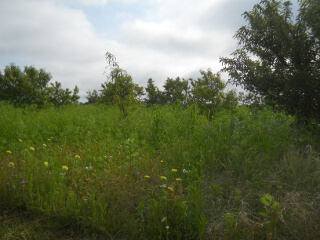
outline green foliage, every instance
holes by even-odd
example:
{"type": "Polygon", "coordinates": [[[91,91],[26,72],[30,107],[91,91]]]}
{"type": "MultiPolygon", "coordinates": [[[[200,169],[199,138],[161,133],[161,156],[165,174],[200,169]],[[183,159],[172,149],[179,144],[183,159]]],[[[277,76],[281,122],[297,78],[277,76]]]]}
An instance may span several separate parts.
{"type": "MultiPolygon", "coordinates": [[[[223,91],[226,85],[222,81],[219,74],[213,74],[209,68],[207,72],[200,70],[202,77],[191,81],[192,89],[191,91],[192,95],[192,101],[198,105],[203,113],[207,116],[212,116],[222,102],[223,98],[223,91]]],[[[230,98],[230,96],[227,97],[230,98]]]]}
{"type": "Polygon", "coordinates": [[[48,87],[48,84],[51,79],[51,74],[46,72],[44,69],[37,70],[35,67],[31,66],[30,67],[26,66],[23,71],[17,66],[13,64],[9,66],[5,67],[3,75],[0,71],[0,101],[7,101],[12,103],[17,106],[23,106],[34,105],[41,107],[50,103],[56,106],[60,106],[64,104],[73,103],[78,103],[79,95],[78,97],[79,90],[76,85],[72,93],[69,89],[62,89],[60,82],[51,83],[51,87],[48,87]]]}
{"type": "Polygon", "coordinates": [[[238,84],[242,85],[245,89],[254,93],[264,98],[267,103],[284,109],[291,114],[296,114],[302,122],[312,119],[320,120],[319,104],[320,102],[320,92],[319,69],[320,65],[319,54],[319,9],[318,1],[301,1],[300,4],[299,14],[295,22],[292,19],[291,3],[273,0],[262,0],[260,3],[255,5],[252,11],[246,12],[242,15],[249,24],[240,28],[237,32],[235,36],[239,43],[239,48],[233,53],[231,58],[221,58],[220,60],[224,66],[223,71],[228,72],[232,83],[238,84]]]}
{"type": "Polygon", "coordinates": [[[51,78],[50,72],[49,74],[43,69],[38,70],[32,66],[28,67],[26,66],[23,71],[17,66],[12,63],[4,68],[4,73],[0,72],[0,101],[8,101],[18,106],[35,104],[38,105],[43,105],[46,101],[46,92],[45,92],[47,85],[51,78]]]}
{"type": "Polygon", "coordinates": [[[145,102],[146,102],[147,106],[153,106],[153,105],[162,103],[163,99],[162,93],[160,91],[154,84],[154,82],[151,78],[149,79],[148,80],[148,84],[145,90],[147,94],[145,102]]]}
{"type": "MultiPolygon", "coordinates": [[[[254,110],[244,106],[217,112],[210,121],[200,113],[200,109],[195,105],[185,108],[179,104],[149,107],[138,107],[124,119],[118,106],[106,106],[102,104],[78,105],[69,105],[58,108],[47,108],[35,111],[31,108],[18,109],[8,104],[0,104],[0,192],[0,212],[22,210],[39,219],[37,229],[48,229],[52,234],[57,232],[57,228],[73,234],[76,239],[86,238],[98,239],[106,236],[117,239],[220,239],[264,239],[267,234],[284,239],[317,239],[320,219],[317,213],[320,206],[317,196],[320,189],[320,158],[310,145],[306,150],[296,151],[294,147],[318,142],[316,136],[298,133],[292,124],[295,119],[268,109],[254,110]],[[271,197],[265,197],[262,204],[259,199],[267,192],[282,208],[273,207],[275,201],[269,201],[271,197]],[[261,216],[262,210],[270,217],[261,216]]],[[[6,223],[0,229],[0,237],[12,233],[16,238],[19,234],[6,223]]]]}
{"type": "Polygon", "coordinates": [[[116,104],[124,116],[127,116],[129,107],[135,105],[138,101],[138,97],[143,94],[143,89],[137,85],[133,83],[132,77],[124,70],[120,68],[118,62],[117,64],[115,57],[111,53],[107,52],[106,54],[106,58],[108,62],[108,66],[110,69],[109,81],[101,84],[102,89],[101,92],[101,102],[109,104],[116,104]]]}
{"type": "Polygon", "coordinates": [[[175,78],[177,79],[167,78],[167,79],[163,87],[164,87],[163,95],[164,100],[163,101],[168,104],[172,104],[178,102],[185,104],[187,103],[189,89],[189,85],[187,80],[183,79],[180,79],[180,77],[175,78]]]}
{"type": "Polygon", "coordinates": [[[54,104],[54,106],[59,106],[67,104],[77,104],[80,97],[78,96],[79,90],[77,86],[76,85],[72,93],[67,87],[67,89],[63,89],[61,86],[61,83],[57,82],[53,83],[55,84],[51,83],[50,85],[51,86],[46,89],[46,93],[47,101],[54,104]]]}

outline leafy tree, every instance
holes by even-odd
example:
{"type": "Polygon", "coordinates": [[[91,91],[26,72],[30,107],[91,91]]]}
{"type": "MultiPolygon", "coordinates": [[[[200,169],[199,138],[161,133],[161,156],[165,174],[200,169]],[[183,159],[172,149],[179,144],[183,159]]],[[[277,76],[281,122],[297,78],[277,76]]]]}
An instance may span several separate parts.
{"type": "Polygon", "coordinates": [[[147,96],[146,97],[145,101],[147,105],[147,106],[151,106],[156,104],[160,104],[161,102],[162,97],[160,96],[162,95],[160,90],[154,85],[154,82],[151,77],[149,80],[148,78],[148,83],[146,89],[147,96]]]}
{"type": "Polygon", "coordinates": [[[167,78],[167,79],[163,87],[164,87],[164,93],[163,91],[164,98],[164,102],[169,104],[174,103],[178,101],[184,104],[186,104],[188,99],[189,89],[189,85],[188,80],[182,79],[180,79],[180,77],[175,78],[177,79],[167,78]]]}
{"type": "Polygon", "coordinates": [[[196,80],[191,80],[191,84],[192,88],[191,92],[192,94],[192,102],[196,103],[199,106],[202,113],[212,115],[223,100],[223,89],[227,86],[221,79],[220,74],[213,74],[209,68],[207,71],[200,70],[201,77],[196,80]]]}
{"type": "Polygon", "coordinates": [[[320,120],[320,40],[319,36],[320,28],[320,7],[319,0],[300,1],[300,7],[298,17],[293,21],[291,5],[290,1],[262,0],[260,3],[255,5],[252,11],[243,13],[248,25],[242,27],[236,32],[235,37],[238,41],[240,47],[233,53],[231,58],[221,58],[220,60],[225,67],[221,70],[229,73],[229,81],[233,83],[242,85],[245,89],[263,98],[267,104],[280,107],[289,113],[298,115],[300,121],[307,121],[311,119],[315,119],[320,120]]]}
{"type": "Polygon", "coordinates": [[[60,82],[56,82],[54,83],[50,83],[51,86],[47,88],[46,93],[48,102],[52,103],[56,106],[59,106],[67,104],[73,104],[78,103],[78,99],[81,98],[78,96],[79,90],[77,86],[76,85],[72,93],[68,88],[64,89],[61,87],[61,83],[60,82]]]}
{"type": "Polygon", "coordinates": [[[17,106],[21,106],[30,105],[34,104],[40,107],[47,103],[52,103],[56,106],[69,103],[78,103],[79,95],[78,97],[79,90],[76,85],[72,93],[69,89],[61,89],[61,83],[56,82],[49,87],[48,88],[48,84],[51,79],[51,74],[46,72],[44,69],[37,70],[34,66],[25,66],[23,71],[17,66],[13,64],[8,65],[10,66],[5,67],[3,75],[0,71],[0,101],[8,101],[12,103],[17,106]]]}
{"type": "Polygon", "coordinates": [[[138,102],[138,95],[142,94],[142,90],[137,85],[133,83],[132,77],[123,69],[121,69],[116,61],[116,59],[111,53],[107,52],[106,57],[108,64],[107,68],[110,68],[110,73],[108,77],[108,81],[100,85],[102,86],[101,95],[101,101],[108,104],[116,104],[120,109],[123,115],[126,116],[128,113],[128,108],[138,102]]]}
{"type": "Polygon", "coordinates": [[[100,96],[97,90],[93,90],[92,92],[90,91],[87,92],[87,97],[86,97],[88,101],[87,103],[89,104],[96,103],[100,101],[100,96]]]}
{"type": "Polygon", "coordinates": [[[12,63],[4,68],[4,73],[0,72],[0,101],[8,101],[18,106],[35,104],[38,105],[43,105],[46,100],[46,94],[45,90],[49,81],[50,81],[51,77],[50,73],[48,73],[43,69],[38,70],[32,66],[26,66],[23,71],[17,66],[12,63]]]}

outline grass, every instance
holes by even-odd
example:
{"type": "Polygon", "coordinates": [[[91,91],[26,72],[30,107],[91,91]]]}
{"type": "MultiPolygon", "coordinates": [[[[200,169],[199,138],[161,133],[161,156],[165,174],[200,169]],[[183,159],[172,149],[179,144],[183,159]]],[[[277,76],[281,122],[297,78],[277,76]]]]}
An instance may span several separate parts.
{"type": "Polygon", "coordinates": [[[195,105],[186,109],[179,106],[159,106],[152,108],[139,107],[123,118],[117,108],[98,105],[80,106],[67,106],[57,109],[51,108],[39,110],[29,109],[19,109],[3,104],[0,108],[0,203],[1,239],[315,239],[319,238],[319,204],[320,168],[316,134],[307,133],[296,127],[294,118],[268,109],[254,111],[244,107],[220,111],[210,120],[200,115],[195,105]]]}

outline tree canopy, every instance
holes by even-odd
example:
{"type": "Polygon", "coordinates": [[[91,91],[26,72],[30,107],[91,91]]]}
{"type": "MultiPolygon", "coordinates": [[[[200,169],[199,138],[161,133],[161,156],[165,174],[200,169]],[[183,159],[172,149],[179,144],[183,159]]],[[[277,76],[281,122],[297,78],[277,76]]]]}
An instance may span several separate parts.
{"type": "Polygon", "coordinates": [[[224,66],[222,70],[229,73],[229,81],[237,85],[241,85],[247,90],[265,99],[266,103],[283,109],[292,114],[296,114],[300,120],[305,121],[312,119],[320,120],[320,40],[319,36],[320,28],[320,5],[318,0],[300,1],[300,6],[298,16],[294,19],[290,1],[262,0],[260,3],[255,5],[252,10],[243,14],[244,17],[248,24],[242,27],[236,32],[235,37],[238,41],[239,45],[238,49],[232,53],[230,58],[222,57],[220,60],[224,66]]]}
{"type": "Polygon", "coordinates": [[[77,103],[79,96],[78,97],[79,90],[76,85],[72,93],[68,88],[64,90],[61,86],[61,83],[57,82],[48,86],[51,79],[51,74],[42,69],[38,70],[33,66],[25,66],[22,71],[19,67],[12,63],[4,68],[4,73],[0,72],[0,101],[7,101],[17,106],[36,105],[40,107],[48,103],[54,104],[56,106],[71,103],[77,103]]]}

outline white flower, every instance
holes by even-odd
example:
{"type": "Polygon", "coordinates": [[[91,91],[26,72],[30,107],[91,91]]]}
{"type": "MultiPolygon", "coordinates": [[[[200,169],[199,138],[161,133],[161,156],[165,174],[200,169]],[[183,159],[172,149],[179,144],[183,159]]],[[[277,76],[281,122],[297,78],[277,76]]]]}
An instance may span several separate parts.
{"type": "Polygon", "coordinates": [[[189,171],[185,169],[184,168],[182,172],[185,173],[189,173],[189,171]]]}
{"type": "Polygon", "coordinates": [[[87,170],[89,171],[93,169],[94,168],[90,165],[91,166],[87,166],[86,169],[87,170]]]}
{"type": "Polygon", "coordinates": [[[167,188],[167,185],[165,184],[159,186],[162,188],[167,188]]]}

